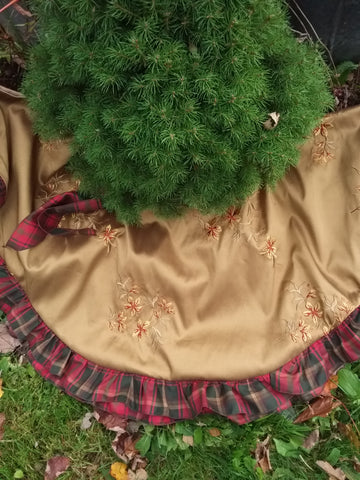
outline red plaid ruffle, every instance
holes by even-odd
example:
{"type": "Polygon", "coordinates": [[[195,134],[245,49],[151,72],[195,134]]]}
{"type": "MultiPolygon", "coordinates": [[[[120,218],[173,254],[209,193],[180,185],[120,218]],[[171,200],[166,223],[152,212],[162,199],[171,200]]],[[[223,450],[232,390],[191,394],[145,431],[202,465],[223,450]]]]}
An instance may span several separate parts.
{"type": "Polygon", "coordinates": [[[25,250],[35,246],[44,240],[48,234],[55,235],[73,235],[77,234],[88,235],[96,235],[95,230],[89,228],[76,230],[76,229],[57,228],[62,217],[67,214],[76,213],[90,213],[102,208],[100,201],[96,199],[82,200],[76,192],[69,192],[55,196],[45,203],[38,209],[33,212],[20,223],[15,230],[8,241],[6,246],[18,251],[25,250]]]}
{"type": "Polygon", "coordinates": [[[6,190],[7,192],[6,184],[2,177],[0,177],[0,207],[3,206],[6,200],[6,190]]]}
{"type": "Polygon", "coordinates": [[[272,412],[279,411],[289,408],[292,402],[298,400],[307,401],[312,397],[320,394],[327,379],[346,363],[360,359],[360,308],[358,308],[338,327],[280,368],[268,374],[239,381],[167,381],[118,371],[96,365],[70,349],[46,326],[32,306],[28,298],[16,280],[7,270],[4,262],[0,257],[0,307],[6,314],[11,328],[20,340],[28,342],[30,360],[37,371],[44,377],[70,395],[80,400],[94,405],[103,410],[139,420],[144,420],[154,424],[164,424],[210,412],[222,415],[240,424],[248,422],[272,412]]]}

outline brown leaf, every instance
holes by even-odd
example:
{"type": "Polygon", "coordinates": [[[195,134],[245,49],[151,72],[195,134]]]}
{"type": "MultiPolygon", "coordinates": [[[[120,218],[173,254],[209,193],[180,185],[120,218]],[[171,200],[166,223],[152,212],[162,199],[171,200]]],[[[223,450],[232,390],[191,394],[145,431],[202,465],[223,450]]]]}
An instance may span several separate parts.
{"type": "Polygon", "coordinates": [[[353,457],[353,465],[354,469],[356,472],[360,472],[360,462],[358,458],[357,457],[353,457]]]}
{"type": "Polygon", "coordinates": [[[139,455],[139,451],[137,450],[135,446],[140,437],[139,433],[131,434],[125,431],[123,432],[118,432],[112,444],[113,449],[117,455],[123,462],[128,463],[137,455],[139,455]]]}
{"type": "Polygon", "coordinates": [[[10,353],[14,351],[21,344],[18,339],[13,337],[10,333],[6,325],[7,324],[0,324],[0,353],[10,353]]]}
{"type": "Polygon", "coordinates": [[[317,416],[326,417],[330,412],[342,404],[340,401],[331,396],[325,396],[323,397],[318,397],[295,419],[294,423],[301,423],[306,421],[317,416]]]}
{"type": "Polygon", "coordinates": [[[209,430],[209,434],[213,437],[217,437],[221,436],[221,431],[217,428],[210,428],[209,430]]]}
{"type": "Polygon", "coordinates": [[[47,462],[45,473],[44,480],[54,480],[58,477],[68,469],[70,465],[70,461],[69,458],[61,456],[57,456],[52,458],[47,462]]]}
{"type": "Polygon", "coordinates": [[[359,449],[360,449],[360,440],[358,436],[354,430],[352,425],[350,424],[344,424],[340,422],[339,421],[337,425],[341,434],[348,438],[353,445],[359,449]]]}
{"type": "Polygon", "coordinates": [[[312,431],[308,437],[304,440],[302,447],[308,450],[312,449],[319,441],[320,436],[319,429],[315,429],[317,430],[312,431]]]}
{"type": "Polygon", "coordinates": [[[146,480],[148,479],[148,475],[146,471],[144,469],[140,469],[135,472],[134,472],[130,470],[128,473],[128,479],[131,480],[146,480]]]}
{"type": "Polygon", "coordinates": [[[126,431],[128,420],[123,417],[119,415],[102,411],[103,410],[95,410],[93,414],[94,418],[100,423],[104,425],[106,429],[117,432],[122,433],[126,431]]]}
{"type": "Polygon", "coordinates": [[[33,16],[31,12],[25,9],[19,5],[15,5],[17,4],[13,5],[13,8],[18,11],[21,15],[26,16],[30,18],[33,16]]]}
{"type": "Polygon", "coordinates": [[[193,436],[183,435],[182,439],[184,443],[189,444],[187,445],[193,446],[194,444],[194,440],[193,436]]]}
{"type": "Polygon", "coordinates": [[[333,390],[337,389],[338,385],[338,376],[336,375],[332,375],[327,381],[324,386],[323,390],[321,393],[322,396],[332,396],[332,394],[331,390],[333,390]]]}
{"type": "Polygon", "coordinates": [[[255,459],[257,462],[256,467],[260,467],[263,472],[265,473],[272,470],[270,459],[269,449],[270,435],[268,435],[265,440],[261,441],[263,442],[258,442],[256,447],[255,454],[255,459]]]}
{"type": "Polygon", "coordinates": [[[0,413],[0,440],[2,440],[4,435],[4,425],[6,418],[4,413],[0,413]]]}
{"type": "Polygon", "coordinates": [[[318,460],[316,463],[322,470],[326,472],[329,476],[334,478],[334,480],[346,480],[346,476],[344,472],[339,468],[335,469],[331,466],[331,464],[325,461],[318,460]]]}

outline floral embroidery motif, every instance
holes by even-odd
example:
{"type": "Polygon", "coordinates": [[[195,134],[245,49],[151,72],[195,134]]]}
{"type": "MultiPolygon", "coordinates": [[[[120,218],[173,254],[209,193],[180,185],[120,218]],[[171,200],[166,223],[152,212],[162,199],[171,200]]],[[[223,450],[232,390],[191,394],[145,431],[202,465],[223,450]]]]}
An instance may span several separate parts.
{"type": "Polygon", "coordinates": [[[275,245],[276,242],[277,241],[268,236],[266,240],[265,244],[263,248],[260,252],[260,254],[265,255],[266,255],[268,259],[272,260],[276,258],[276,253],[277,249],[275,245]]]}
{"type": "Polygon", "coordinates": [[[349,316],[348,315],[356,308],[345,299],[340,299],[334,295],[331,297],[326,296],[321,292],[313,287],[309,284],[303,283],[297,286],[294,282],[289,282],[285,290],[292,295],[295,304],[297,321],[292,321],[286,320],[286,329],[292,341],[297,342],[300,337],[305,344],[312,336],[312,330],[315,328],[322,328],[323,334],[327,334],[349,316]]]}
{"type": "Polygon", "coordinates": [[[321,124],[313,130],[314,141],[314,145],[312,153],[312,158],[315,163],[322,165],[326,165],[330,160],[334,158],[332,151],[334,148],[333,142],[329,141],[328,134],[328,129],[333,127],[333,124],[326,117],[321,124]]]}
{"type": "Polygon", "coordinates": [[[205,229],[207,233],[208,238],[218,240],[222,229],[220,226],[207,223],[205,225],[205,229]]]}
{"type": "Polygon", "coordinates": [[[259,254],[264,256],[275,264],[278,253],[278,247],[275,245],[276,241],[272,236],[268,235],[263,227],[262,210],[260,206],[262,192],[258,191],[253,194],[242,207],[233,206],[228,209],[225,214],[206,219],[202,217],[198,217],[199,222],[207,238],[213,240],[218,240],[228,229],[232,231],[233,238],[237,240],[243,239],[248,243],[255,247],[259,254]]]}
{"type": "Polygon", "coordinates": [[[110,315],[108,319],[108,325],[110,330],[123,334],[128,334],[132,338],[143,341],[146,339],[156,348],[163,342],[163,332],[166,328],[167,322],[175,313],[175,308],[173,303],[166,298],[157,294],[151,294],[143,289],[129,278],[125,280],[120,278],[116,285],[116,290],[118,299],[115,312],[110,308],[110,315]]]}
{"type": "Polygon", "coordinates": [[[53,175],[42,185],[39,193],[36,197],[44,203],[52,198],[57,195],[63,193],[70,191],[77,191],[80,185],[80,180],[76,180],[69,175],[64,169],[60,169],[53,175]]]}
{"type": "Polygon", "coordinates": [[[107,249],[107,253],[109,253],[111,249],[111,247],[115,247],[116,246],[114,242],[115,239],[120,235],[120,231],[116,229],[113,229],[111,225],[107,225],[107,226],[104,231],[99,234],[98,233],[98,238],[103,241],[107,249]]]}

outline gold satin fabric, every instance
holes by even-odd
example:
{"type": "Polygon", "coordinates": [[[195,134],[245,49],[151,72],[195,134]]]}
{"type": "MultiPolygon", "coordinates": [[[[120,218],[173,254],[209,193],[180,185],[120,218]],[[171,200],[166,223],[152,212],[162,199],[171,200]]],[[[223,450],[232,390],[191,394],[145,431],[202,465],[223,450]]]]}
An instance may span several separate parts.
{"type": "Polygon", "coordinates": [[[301,160],[297,168],[291,168],[274,191],[259,191],[240,209],[231,209],[223,216],[203,217],[192,211],[180,219],[170,220],[157,219],[149,212],[144,213],[142,227],[123,227],[111,216],[103,212],[87,216],[81,215],[64,218],[61,223],[72,228],[91,226],[97,229],[97,236],[47,237],[41,244],[27,251],[17,252],[3,246],[20,221],[54,193],[74,188],[74,181],[60,170],[68,158],[67,146],[63,143],[44,144],[32,135],[29,116],[22,100],[3,92],[0,96],[0,174],[8,185],[7,201],[0,211],[1,253],[10,271],[20,283],[43,320],[65,344],[91,361],[123,371],[171,380],[238,380],[267,373],[283,365],[344,320],[360,301],[360,107],[329,116],[303,147],[301,160]]]}

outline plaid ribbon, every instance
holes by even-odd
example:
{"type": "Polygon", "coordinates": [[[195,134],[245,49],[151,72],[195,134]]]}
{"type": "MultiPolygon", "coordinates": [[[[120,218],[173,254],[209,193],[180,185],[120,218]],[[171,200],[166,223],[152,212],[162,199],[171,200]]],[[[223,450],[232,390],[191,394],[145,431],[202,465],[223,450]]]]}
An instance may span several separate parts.
{"type": "Polygon", "coordinates": [[[0,207],[4,205],[6,198],[6,184],[2,177],[0,177],[0,207]]]}
{"type": "Polygon", "coordinates": [[[96,235],[96,230],[89,228],[81,229],[57,228],[62,217],[67,214],[78,213],[90,213],[102,208],[100,200],[95,199],[81,200],[76,192],[68,192],[55,196],[45,203],[38,209],[33,212],[20,223],[11,236],[6,245],[6,246],[18,251],[25,250],[35,246],[42,242],[48,234],[55,235],[88,235],[86,236],[96,235]]]}
{"type": "Polygon", "coordinates": [[[56,336],[42,320],[34,309],[25,293],[14,277],[10,275],[1,256],[0,259],[0,307],[7,315],[7,319],[12,330],[21,341],[26,341],[29,346],[29,359],[36,370],[45,378],[70,395],[81,401],[89,403],[103,410],[139,420],[143,420],[155,424],[166,424],[182,419],[192,418],[199,414],[212,412],[225,416],[237,423],[243,424],[270,413],[289,408],[294,400],[307,401],[320,394],[327,379],[347,362],[358,360],[360,356],[360,308],[356,309],[342,324],[281,367],[271,373],[239,381],[208,381],[204,380],[184,381],[168,381],[119,371],[97,365],[73,351],[56,336]]]}

